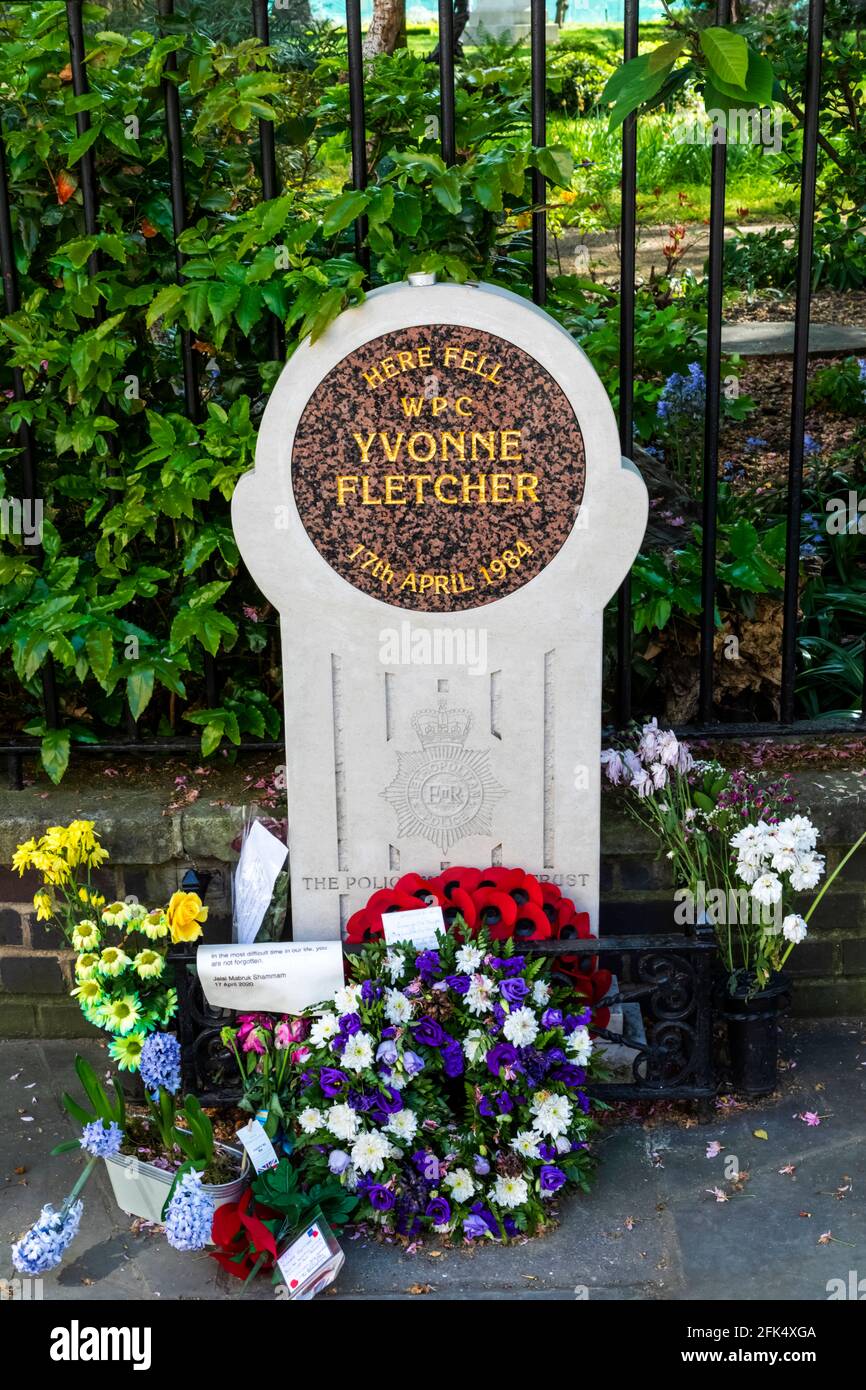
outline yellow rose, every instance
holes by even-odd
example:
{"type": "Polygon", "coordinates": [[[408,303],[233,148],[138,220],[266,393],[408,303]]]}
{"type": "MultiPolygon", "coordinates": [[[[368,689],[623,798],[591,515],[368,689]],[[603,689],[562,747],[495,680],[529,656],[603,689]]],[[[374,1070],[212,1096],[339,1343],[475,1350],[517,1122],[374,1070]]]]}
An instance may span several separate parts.
{"type": "Polygon", "coordinates": [[[207,920],[208,909],[202,905],[201,899],[197,894],[178,891],[172,895],[167,910],[167,918],[173,944],[196,941],[202,934],[202,925],[207,920]]]}

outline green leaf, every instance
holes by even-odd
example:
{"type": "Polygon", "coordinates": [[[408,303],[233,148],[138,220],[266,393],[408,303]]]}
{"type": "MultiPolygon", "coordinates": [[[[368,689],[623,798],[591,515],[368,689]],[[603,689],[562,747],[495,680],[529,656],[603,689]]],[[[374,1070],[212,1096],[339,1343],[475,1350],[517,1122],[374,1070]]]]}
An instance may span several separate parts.
{"type": "Polygon", "coordinates": [[[99,625],[90,629],[85,640],[85,647],[92,671],[100,683],[104,683],[111,669],[113,658],[113,641],[110,629],[104,625],[99,625]]]}
{"type": "Polygon", "coordinates": [[[67,152],[67,163],[69,167],[75,164],[91,147],[100,134],[100,125],[94,125],[73,140],[67,152]]]}
{"type": "Polygon", "coordinates": [[[138,719],[146,708],[153,694],[154,684],[154,668],[148,664],[139,664],[127,678],[127,699],[133,718],[138,719]]]}
{"type": "Polygon", "coordinates": [[[711,71],[723,82],[745,91],[745,84],[749,61],[748,46],[744,37],[728,28],[717,26],[711,26],[700,31],[700,44],[711,71]]]}
{"type": "Polygon", "coordinates": [[[70,733],[68,729],[48,730],[42,738],[41,743],[41,762],[47,774],[55,785],[59,783],[64,775],[68,765],[70,750],[70,733]]]}
{"type": "Polygon", "coordinates": [[[661,45],[649,54],[647,68],[648,73],[654,74],[663,69],[667,70],[681,53],[688,41],[687,35],[683,34],[661,45]]]}
{"type": "Polygon", "coordinates": [[[323,232],[326,238],[333,236],[342,230],[363,213],[367,206],[368,196],[364,190],[350,190],[341,194],[327,206],[323,219],[323,232]]]}
{"type": "Polygon", "coordinates": [[[157,320],[170,312],[185,295],[187,287],[182,285],[169,285],[160,290],[154,298],[147,311],[146,318],[146,326],[151,328],[157,320]]]}
{"type": "Polygon", "coordinates": [[[533,151],[532,161],[543,175],[553,183],[566,188],[570,187],[574,165],[573,157],[570,150],[563,146],[550,146],[533,151]]]}
{"type": "Polygon", "coordinates": [[[433,195],[440,204],[450,213],[459,214],[462,208],[461,186],[459,177],[456,171],[451,168],[435,175],[431,183],[433,195]]]}

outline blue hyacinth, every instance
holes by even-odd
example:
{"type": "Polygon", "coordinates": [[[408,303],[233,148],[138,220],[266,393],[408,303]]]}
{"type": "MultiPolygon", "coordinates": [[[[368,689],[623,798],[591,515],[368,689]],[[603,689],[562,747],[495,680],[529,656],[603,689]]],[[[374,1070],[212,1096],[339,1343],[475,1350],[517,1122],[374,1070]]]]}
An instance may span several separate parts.
{"type": "Polygon", "coordinates": [[[673,373],[666,381],[657,404],[657,415],[660,420],[674,423],[680,419],[695,421],[703,416],[706,398],[706,384],[703,370],[697,362],[689,365],[687,375],[673,373]]]}
{"type": "Polygon", "coordinates": [[[175,1190],[167,1209],[165,1227],[167,1240],[172,1247],[181,1251],[192,1251],[204,1248],[210,1240],[215,1206],[212,1197],[203,1190],[201,1173],[189,1171],[183,1175],[175,1190]]]}
{"type": "Polygon", "coordinates": [[[106,1126],[102,1120],[96,1120],[83,1127],[80,1141],[81,1147],[87,1151],[92,1157],[107,1157],[116,1154],[120,1149],[123,1139],[123,1132],[116,1122],[112,1121],[106,1126]]]}
{"type": "Polygon", "coordinates": [[[154,1100],[158,1098],[160,1087],[165,1088],[170,1094],[176,1094],[181,1085],[181,1049],[176,1035],[172,1033],[150,1033],[142,1046],[139,1068],[143,1083],[154,1100]]]}
{"type": "Polygon", "coordinates": [[[56,1212],[51,1204],[44,1205],[36,1223],[12,1247],[13,1265],[18,1273],[29,1276],[37,1276],[49,1271],[59,1265],[66,1250],[78,1232],[83,1211],[83,1202],[77,1199],[68,1209],[56,1212]]]}

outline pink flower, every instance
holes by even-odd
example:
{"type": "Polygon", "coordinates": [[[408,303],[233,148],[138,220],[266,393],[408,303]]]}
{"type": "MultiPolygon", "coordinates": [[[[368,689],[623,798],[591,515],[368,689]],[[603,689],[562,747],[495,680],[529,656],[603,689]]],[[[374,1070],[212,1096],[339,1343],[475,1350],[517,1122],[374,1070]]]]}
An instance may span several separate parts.
{"type": "Polygon", "coordinates": [[[292,1040],[288,1022],[284,1019],[278,1025],[274,1033],[274,1044],[276,1049],[281,1050],[288,1048],[292,1040]]]}
{"type": "Polygon", "coordinates": [[[820,1125],[821,1121],[820,1116],[815,1112],[802,1112],[799,1117],[807,1126],[814,1127],[820,1125]]]}
{"type": "Polygon", "coordinates": [[[256,1028],[249,1031],[242,1039],[242,1050],[246,1053],[253,1052],[259,1055],[264,1054],[266,1050],[265,1037],[263,1030],[256,1028]]]}
{"type": "Polygon", "coordinates": [[[709,1160],[719,1155],[722,1147],[720,1141],[710,1141],[707,1145],[706,1152],[706,1156],[709,1160]]]}
{"type": "Polygon", "coordinates": [[[299,1064],[303,1063],[311,1056],[311,1052],[309,1048],[303,1046],[293,1050],[290,1055],[290,1059],[293,1064],[299,1064]]]}

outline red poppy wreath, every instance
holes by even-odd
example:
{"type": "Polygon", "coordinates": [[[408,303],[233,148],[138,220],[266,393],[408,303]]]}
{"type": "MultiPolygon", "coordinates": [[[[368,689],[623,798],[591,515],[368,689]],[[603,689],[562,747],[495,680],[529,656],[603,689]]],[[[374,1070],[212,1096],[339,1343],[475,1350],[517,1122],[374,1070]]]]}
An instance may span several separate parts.
{"type": "MultiPolygon", "coordinates": [[[[392,888],[375,891],[364,907],[351,916],[347,925],[347,941],[355,945],[383,938],[382,914],[440,905],[447,928],[461,938],[474,937],[483,926],[494,940],[539,941],[552,939],[594,942],[587,913],[578,911],[556,884],[542,881],[521,869],[492,866],[486,869],[452,867],[429,879],[414,873],[404,874],[392,888]]],[[[596,1007],[610,990],[612,973],[598,967],[598,957],[585,953],[557,956],[553,972],[571,979],[576,996],[594,1008],[593,1027],[606,1028],[609,1022],[609,1009],[596,1007]]]]}

